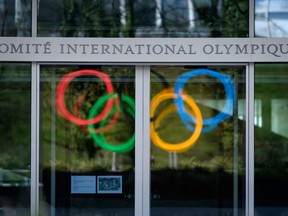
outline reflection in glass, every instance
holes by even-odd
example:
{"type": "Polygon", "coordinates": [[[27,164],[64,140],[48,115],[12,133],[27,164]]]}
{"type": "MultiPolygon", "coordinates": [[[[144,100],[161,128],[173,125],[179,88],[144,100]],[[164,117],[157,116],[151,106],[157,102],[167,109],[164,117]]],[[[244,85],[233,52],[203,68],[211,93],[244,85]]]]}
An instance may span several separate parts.
{"type": "Polygon", "coordinates": [[[30,64],[22,64],[0,63],[0,81],[1,85],[0,92],[0,111],[1,115],[0,122],[0,144],[1,148],[0,155],[0,215],[30,215],[30,160],[31,152],[30,148],[31,136],[31,89],[30,64]]]}
{"type": "Polygon", "coordinates": [[[0,36],[17,36],[21,37],[26,36],[30,36],[31,34],[31,0],[1,0],[0,3],[0,36]]]}
{"type": "Polygon", "coordinates": [[[255,125],[255,208],[256,214],[260,216],[273,215],[277,216],[288,214],[288,197],[287,199],[288,189],[287,185],[288,177],[288,163],[287,159],[288,153],[288,127],[287,123],[288,119],[288,96],[287,92],[288,82],[288,64],[255,64],[255,99],[261,101],[262,127],[255,125]]]}
{"type": "Polygon", "coordinates": [[[64,37],[248,37],[248,0],[235,1],[209,0],[105,0],[82,0],[78,1],[74,0],[67,1],[63,1],[39,0],[38,27],[38,32],[39,36],[64,37]]]}
{"type": "Polygon", "coordinates": [[[55,67],[45,66],[41,67],[41,177],[41,198],[43,205],[41,205],[41,212],[45,212],[49,215],[101,215],[111,214],[116,215],[134,215],[134,152],[135,138],[134,134],[135,96],[134,67],[98,66],[82,66],[59,66],[55,67]]]}
{"type": "Polygon", "coordinates": [[[151,158],[151,215],[175,215],[242,215],[245,211],[245,113],[245,72],[245,67],[215,67],[195,67],[191,66],[183,67],[156,66],[151,68],[151,106],[150,110],[151,158]],[[185,101],[182,109],[178,99],[185,101]],[[198,128],[200,124],[200,134],[196,135],[198,128]],[[195,123],[189,120],[194,119],[195,123]],[[191,138],[195,135],[195,139],[191,138]],[[216,120],[220,116],[222,117],[216,120]]]}
{"type": "Polygon", "coordinates": [[[286,0],[256,0],[255,3],[255,36],[258,37],[288,37],[288,1],[286,0]]]}

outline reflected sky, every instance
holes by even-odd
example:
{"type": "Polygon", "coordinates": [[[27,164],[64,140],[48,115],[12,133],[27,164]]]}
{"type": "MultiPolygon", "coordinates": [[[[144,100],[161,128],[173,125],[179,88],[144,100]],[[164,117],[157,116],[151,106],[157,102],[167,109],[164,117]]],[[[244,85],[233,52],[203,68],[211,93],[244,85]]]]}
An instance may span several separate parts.
{"type": "Polygon", "coordinates": [[[284,0],[256,0],[255,3],[255,36],[258,37],[288,37],[288,1],[284,0]]]}

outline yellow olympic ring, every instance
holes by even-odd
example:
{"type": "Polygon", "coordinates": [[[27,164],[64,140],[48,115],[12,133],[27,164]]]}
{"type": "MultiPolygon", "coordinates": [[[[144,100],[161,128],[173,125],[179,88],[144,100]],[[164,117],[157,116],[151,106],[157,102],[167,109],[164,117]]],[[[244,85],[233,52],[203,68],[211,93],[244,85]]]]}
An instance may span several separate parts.
{"type": "MultiPolygon", "coordinates": [[[[176,107],[170,107],[162,111],[156,118],[155,122],[151,121],[150,124],[150,134],[152,142],[158,147],[164,150],[172,152],[181,152],[186,151],[193,146],[200,136],[203,125],[203,121],[201,112],[199,108],[196,104],[192,97],[183,94],[183,99],[190,107],[194,113],[195,117],[197,121],[195,125],[195,129],[191,136],[185,141],[177,144],[170,143],[163,141],[157,133],[155,129],[159,126],[161,120],[170,113],[176,111],[176,107]]],[[[173,93],[173,88],[163,90],[159,93],[151,100],[150,109],[150,119],[153,119],[156,108],[160,103],[168,99],[172,99],[178,96],[173,93]]]]}

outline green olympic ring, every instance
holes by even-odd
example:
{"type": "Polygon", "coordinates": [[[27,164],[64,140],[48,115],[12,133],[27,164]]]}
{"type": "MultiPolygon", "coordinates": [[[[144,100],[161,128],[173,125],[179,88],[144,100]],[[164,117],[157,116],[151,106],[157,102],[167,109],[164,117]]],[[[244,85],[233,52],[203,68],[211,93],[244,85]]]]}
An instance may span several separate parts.
{"type": "MultiPolygon", "coordinates": [[[[98,145],[104,149],[114,152],[123,153],[130,151],[134,148],[135,142],[135,132],[132,137],[130,137],[128,141],[125,142],[118,145],[114,145],[110,144],[105,141],[105,138],[103,133],[99,134],[95,133],[94,126],[93,124],[88,124],[88,130],[90,133],[93,139],[98,145]]],[[[99,98],[95,104],[94,104],[89,112],[89,119],[92,119],[95,115],[105,103],[105,102],[111,98],[115,98],[119,96],[116,94],[108,94],[99,98]]],[[[124,106],[128,114],[134,118],[135,118],[135,103],[133,99],[127,95],[121,94],[121,98],[123,102],[127,103],[128,107],[124,106]]],[[[104,127],[107,120],[107,119],[117,111],[119,111],[119,109],[115,108],[109,113],[109,115],[100,122],[100,128],[104,127]]]]}

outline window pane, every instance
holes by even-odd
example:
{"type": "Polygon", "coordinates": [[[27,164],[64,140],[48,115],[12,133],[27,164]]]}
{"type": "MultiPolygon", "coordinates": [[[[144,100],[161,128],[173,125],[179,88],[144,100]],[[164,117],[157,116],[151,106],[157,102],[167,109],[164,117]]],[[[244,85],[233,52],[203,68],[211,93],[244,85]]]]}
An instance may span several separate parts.
{"type": "Polygon", "coordinates": [[[0,29],[0,36],[17,36],[21,37],[26,36],[30,36],[31,34],[31,0],[0,0],[0,22],[1,20],[0,29]]]}
{"type": "Polygon", "coordinates": [[[51,215],[77,215],[81,216],[92,215],[119,215],[128,216],[134,214],[134,153],[135,137],[134,133],[135,101],[135,81],[134,67],[102,66],[78,66],[41,66],[41,136],[40,140],[41,148],[41,197],[42,203],[41,212],[51,215]]]}
{"type": "Polygon", "coordinates": [[[63,1],[39,0],[38,31],[39,36],[86,37],[248,37],[248,0],[233,1],[213,0],[132,0],[78,0],[63,1]]]}
{"type": "Polygon", "coordinates": [[[1,85],[0,92],[0,112],[1,116],[0,121],[0,144],[1,148],[0,155],[0,215],[30,215],[30,162],[31,152],[30,147],[31,135],[31,89],[30,66],[29,64],[23,64],[19,63],[15,64],[7,63],[0,63],[0,81],[1,85]]]}
{"type": "Polygon", "coordinates": [[[257,64],[255,68],[255,99],[259,101],[258,118],[261,117],[261,124],[255,124],[255,208],[257,215],[261,216],[272,215],[278,216],[287,214],[288,210],[288,189],[287,185],[288,179],[288,172],[287,168],[288,164],[288,127],[287,123],[288,119],[288,95],[287,91],[288,85],[288,64],[257,64]]]}
{"type": "Polygon", "coordinates": [[[256,0],[255,3],[255,36],[258,37],[288,37],[288,1],[286,0],[256,0]]]}
{"type": "Polygon", "coordinates": [[[176,215],[180,216],[191,215],[243,215],[245,211],[245,105],[246,92],[245,73],[245,66],[211,66],[196,67],[190,66],[184,67],[154,66],[151,72],[151,106],[150,110],[151,160],[151,215],[176,215]]]}

